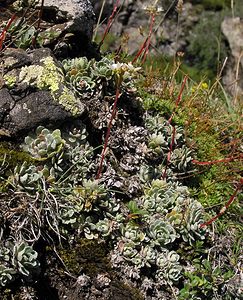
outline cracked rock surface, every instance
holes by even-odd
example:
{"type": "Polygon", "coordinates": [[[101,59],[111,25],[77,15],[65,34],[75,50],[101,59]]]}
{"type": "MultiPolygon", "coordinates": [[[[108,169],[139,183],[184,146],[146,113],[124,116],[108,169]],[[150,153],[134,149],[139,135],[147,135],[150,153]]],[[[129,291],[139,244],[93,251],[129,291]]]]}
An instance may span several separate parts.
{"type": "Polygon", "coordinates": [[[51,50],[47,49],[39,49],[31,51],[27,54],[24,50],[18,49],[7,49],[0,58],[2,78],[1,78],[2,87],[0,90],[0,130],[2,136],[7,136],[11,137],[27,131],[39,125],[43,125],[47,126],[51,123],[59,123],[64,121],[74,115],[79,117],[85,110],[85,106],[66,86],[62,76],[62,70],[57,61],[52,55],[51,50]],[[48,80],[49,75],[57,74],[56,80],[52,82],[50,78],[48,80]],[[45,63],[47,57],[52,64],[48,67],[45,63]]]}

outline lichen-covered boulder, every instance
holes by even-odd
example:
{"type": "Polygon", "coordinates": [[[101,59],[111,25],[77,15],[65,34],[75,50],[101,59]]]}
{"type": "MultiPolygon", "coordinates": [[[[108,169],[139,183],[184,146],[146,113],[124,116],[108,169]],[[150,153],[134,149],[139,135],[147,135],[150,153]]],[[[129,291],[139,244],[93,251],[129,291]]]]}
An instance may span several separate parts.
{"type": "Polygon", "coordinates": [[[46,125],[59,123],[70,117],[78,117],[82,115],[85,110],[85,106],[66,85],[64,75],[61,67],[52,55],[50,49],[40,49],[34,50],[28,53],[19,49],[7,49],[0,58],[0,64],[2,69],[0,81],[0,138],[2,135],[9,136],[14,136],[21,132],[29,130],[39,125],[46,125]]]}
{"type": "Polygon", "coordinates": [[[44,11],[48,12],[51,10],[55,12],[57,21],[61,15],[61,19],[67,19],[66,26],[66,30],[70,32],[79,32],[90,40],[91,40],[93,31],[93,26],[95,21],[95,17],[94,13],[93,8],[89,0],[44,0],[44,11]]]}

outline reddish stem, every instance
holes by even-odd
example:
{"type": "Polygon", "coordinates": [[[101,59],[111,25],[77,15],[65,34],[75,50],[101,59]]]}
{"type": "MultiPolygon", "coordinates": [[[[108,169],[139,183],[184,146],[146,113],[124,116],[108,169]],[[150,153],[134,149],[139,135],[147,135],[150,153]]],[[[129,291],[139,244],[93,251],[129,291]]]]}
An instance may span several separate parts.
{"type": "Polygon", "coordinates": [[[148,36],[142,45],[140,49],[132,61],[132,63],[133,65],[141,54],[143,52],[148,40],[148,36]]]}
{"type": "Polygon", "coordinates": [[[167,156],[167,160],[164,172],[162,176],[162,179],[165,179],[167,171],[167,169],[171,159],[171,155],[175,141],[175,137],[176,131],[175,126],[173,126],[172,139],[171,138],[170,148],[167,156]]]}
{"type": "Polygon", "coordinates": [[[243,159],[243,154],[239,154],[239,156],[237,157],[231,157],[223,159],[210,161],[205,161],[201,162],[197,160],[192,160],[192,163],[199,165],[211,165],[224,162],[229,162],[237,160],[239,160],[243,159]]]}
{"type": "Polygon", "coordinates": [[[6,37],[6,34],[9,28],[13,22],[15,20],[16,16],[14,13],[9,20],[7,24],[3,30],[0,35],[0,52],[2,49],[3,43],[6,37]]]}
{"type": "Polygon", "coordinates": [[[151,38],[153,31],[153,27],[155,20],[155,14],[152,14],[151,16],[151,20],[150,24],[149,33],[147,37],[144,42],[140,48],[138,52],[132,61],[134,64],[141,55],[144,50],[144,57],[143,55],[142,65],[145,61],[149,50],[149,47],[151,43],[151,38]]]}
{"type": "Polygon", "coordinates": [[[221,209],[219,213],[208,221],[200,225],[200,228],[210,225],[212,223],[222,215],[223,215],[228,208],[232,203],[236,197],[243,184],[243,177],[238,184],[233,194],[228,201],[225,206],[221,209]]]}
{"type": "Polygon", "coordinates": [[[151,38],[153,30],[153,26],[155,21],[155,14],[152,14],[151,19],[150,28],[148,37],[145,50],[142,62],[143,65],[145,61],[148,53],[149,52],[149,48],[151,43],[151,38]]]}
{"type": "MultiPolygon", "coordinates": [[[[165,179],[167,171],[168,166],[170,162],[172,150],[175,143],[175,136],[176,130],[174,125],[173,127],[172,138],[171,140],[170,149],[168,153],[167,158],[166,166],[164,172],[162,176],[162,179],[165,179]]],[[[175,110],[178,106],[181,100],[183,91],[185,87],[185,85],[188,77],[187,74],[184,78],[183,83],[182,83],[180,91],[176,101],[175,108],[171,115],[171,116],[168,121],[169,123],[170,125],[175,112],[175,110]]]]}
{"type": "Polygon", "coordinates": [[[178,107],[180,102],[182,98],[182,94],[186,84],[188,77],[189,76],[185,75],[183,82],[181,86],[180,92],[179,93],[175,104],[175,108],[172,113],[168,121],[170,124],[173,118],[175,113],[175,109],[178,107]]]}
{"type": "Polygon", "coordinates": [[[112,125],[112,122],[116,114],[117,103],[119,98],[119,90],[120,84],[118,84],[118,86],[116,90],[116,95],[115,100],[114,102],[111,117],[108,126],[105,138],[105,140],[101,156],[101,158],[98,170],[96,177],[96,179],[99,179],[101,174],[103,163],[105,157],[105,153],[107,148],[108,143],[111,129],[112,125]]]}
{"type": "Polygon", "coordinates": [[[106,37],[109,32],[112,25],[113,20],[115,16],[116,15],[120,0],[117,0],[114,6],[112,13],[109,18],[108,21],[106,28],[101,41],[98,48],[100,49],[103,44],[104,41],[106,37]]]}

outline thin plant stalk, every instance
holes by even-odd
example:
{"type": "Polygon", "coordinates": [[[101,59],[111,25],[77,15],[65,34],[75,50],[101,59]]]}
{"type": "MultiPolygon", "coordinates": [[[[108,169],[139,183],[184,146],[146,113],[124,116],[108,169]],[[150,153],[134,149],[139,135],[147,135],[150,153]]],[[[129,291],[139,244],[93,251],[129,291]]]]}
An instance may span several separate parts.
{"type": "Polygon", "coordinates": [[[243,184],[243,177],[239,182],[233,194],[225,205],[216,216],[215,216],[208,221],[200,225],[200,229],[201,228],[205,227],[211,224],[216,220],[222,215],[223,215],[230,205],[232,204],[236,197],[239,191],[240,191],[243,184]]]}
{"type": "Polygon", "coordinates": [[[169,123],[170,125],[171,123],[175,113],[175,109],[178,107],[180,102],[181,102],[183,90],[184,90],[188,77],[187,74],[184,78],[183,82],[181,86],[180,92],[179,93],[175,104],[175,108],[172,113],[168,121],[169,123]]]}
{"type": "Polygon", "coordinates": [[[239,156],[235,157],[231,157],[223,159],[216,160],[212,161],[201,161],[203,162],[196,160],[192,160],[192,163],[199,165],[212,165],[220,163],[225,163],[237,160],[243,160],[243,154],[239,154],[239,156]]]}
{"type": "Polygon", "coordinates": [[[112,126],[112,122],[116,114],[117,109],[117,105],[120,93],[120,87],[121,83],[120,81],[117,85],[115,100],[114,102],[111,117],[108,126],[105,138],[105,140],[101,156],[101,158],[98,170],[96,177],[97,181],[100,178],[102,170],[104,160],[106,151],[107,148],[110,135],[111,128],[112,126]]]}
{"type": "Polygon", "coordinates": [[[149,49],[151,42],[151,37],[153,32],[153,28],[155,21],[155,14],[152,14],[151,16],[151,20],[149,34],[147,40],[146,46],[144,51],[143,60],[142,58],[142,63],[143,65],[145,61],[149,51],[149,49]]]}
{"type": "Polygon", "coordinates": [[[132,61],[132,63],[135,63],[137,60],[142,54],[144,51],[143,57],[142,64],[145,62],[149,49],[151,42],[151,37],[153,32],[153,28],[155,21],[155,13],[152,13],[151,16],[151,20],[150,24],[149,33],[144,42],[140,48],[136,55],[132,61]]]}
{"type": "Polygon", "coordinates": [[[9,20],[7,24],[3,30],[0,35],[0,51],[2,50],[4,39],[5,41],[6,35],[6,34],[11,25],[14,21],[16,17],[16,16],[14,13],[9,20]]]}
{"type": "Polygon", "coordinates": [[[108,21],[106,28],[101,41],[99,44],[98,49],[100,49],[103,44],[104,41],[106,37],[109,32],[112,25],[114,19],[117,12],[120,0],[117,0],[114,6],[112,13],[109,18],[108,21]]]}
{"type": "Polygon", "coordinates": [[[133,65],[135,63],[140,56],[144,50],[144,49],[146,46],[148,38],[146,38],[144,42],[140,48],[138,52],[132,61],[133,65]]]}
{"type": "Polygon", "coordinates": [[[172,8],[178,0],[173,0],[175,1],[172,1],[170,5],[166,11],[164,15],[160,21],[157,25],[154,31],[154,33],[156,33],[164,22],[172,8]]]}
{"type": "Polygon", "coordinates": [[[234,11],[234,0],[231,0],[231,8],[232,18],[236,17],[235,16],[234,11]]]}
{"type": "Polygon", "coordinates": [[[94,32],[93,41],[96,39],[98,28],[100,24],[102,15],[106,1],[107,0],[103,0],[102,5],[100,10],[99,15],[96,26],[94,32]]]}
{"type": "MultiPolygon", "coordinates": [[[[175,138],[176,130],[174,125],[173,127],[172,136],[170,146],[169,152],[168,152],[166,164],[165,169],[162,175],[162,179],[165,179],[166,177],[167,169],[171,159],[171,155],[173,150],[173,147],[175,143],[175,138]]],[[[175,107],[175,108],[172,113],[170,119],[169,117],[168,123],[171,124],[175,111],[175,110],[179,105],[180,102],[182,98],[182,94],[185,87],[185,85],[187,81],[188,76],[186,75],[184,78],[179,94],[176,100],[175,107]]]]}
{"type": "Polygon", "coordinates": [[[241,62],[243,56],[243,52],[242,50],[237,61],[236,68],[235,80],[234,89],[234,95],[233,102],[234,108],[236,108],[236,104],[239,94],[239,73],[241,62]]]}

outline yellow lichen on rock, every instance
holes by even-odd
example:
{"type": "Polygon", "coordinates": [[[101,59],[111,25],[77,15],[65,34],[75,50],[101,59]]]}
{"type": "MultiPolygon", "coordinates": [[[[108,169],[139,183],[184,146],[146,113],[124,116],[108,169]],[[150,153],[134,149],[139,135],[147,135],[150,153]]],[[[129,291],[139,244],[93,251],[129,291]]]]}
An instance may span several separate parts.
{"type": "Polygon", "coordinates": [[[41,60],[44,66],[41,74],[42,75],[37,78],[37,87],[40,89],[45,89],[45,88],[49,89],[52,93],[54,93],[59,90],[60,86],[60,84],[64,82],[64,76],[60,69],[57,68],[52,57],[49,56],[41,60]]]}
{"type": "Polygon", "coordinates": [[[71,91],[66,87],[64,87],[63,90],[58,98],[58,102],[63,106],[69,111],[70,111],[73,116],[79,114],[81,107],[81,102],[77,101],[76,97],[75,96],[72,91],[71,91]]]}
{"type": "Polygon", "coordinates": [[[39,76],[40,77],[42,76],[43,68],[44,70],[43,66],[37,65],[33,65],[31,66],[26,66],[22,67],[19,76],[19,81],[25,83],[26,83],[32,86],[37,86],[37,81],[39,76]]]}
{"type": "Polygon", "coordinates": [[[7,86],[8,88],[12,88],[15,84],[17,80],[17,77],[15,75],[7,74],[3,76],[4,82],[7,86]]]}
{"type": "Polygon", "coordinates": [[[51,56],[46,57],[39,61],[43,65],[34,65],[22,67],[19,76],[19,82],[23,82],[36,87],[41,90],[46,90],[50,91],[53,99],[59,103],[68,111],[74,116],[75,116],[83,112],[84,108],[82,103],[77,99],[72,91],[66,87],[63,73],[61,69],[55,63],[55,62],[51,56]]]}
{"type": "Polygon", "coordinates": [[[19,76],[19,80],[23,82],[28,84],[33,85],[42,90],[45,89],[49,90],[54,93],[55,92],[59,90],[60,84],[64,82],[64,77],[60,70],[57,68],[52,57],[48,56],[40,61],[44,65],[34,65],[22,67],[19,76]]]}

